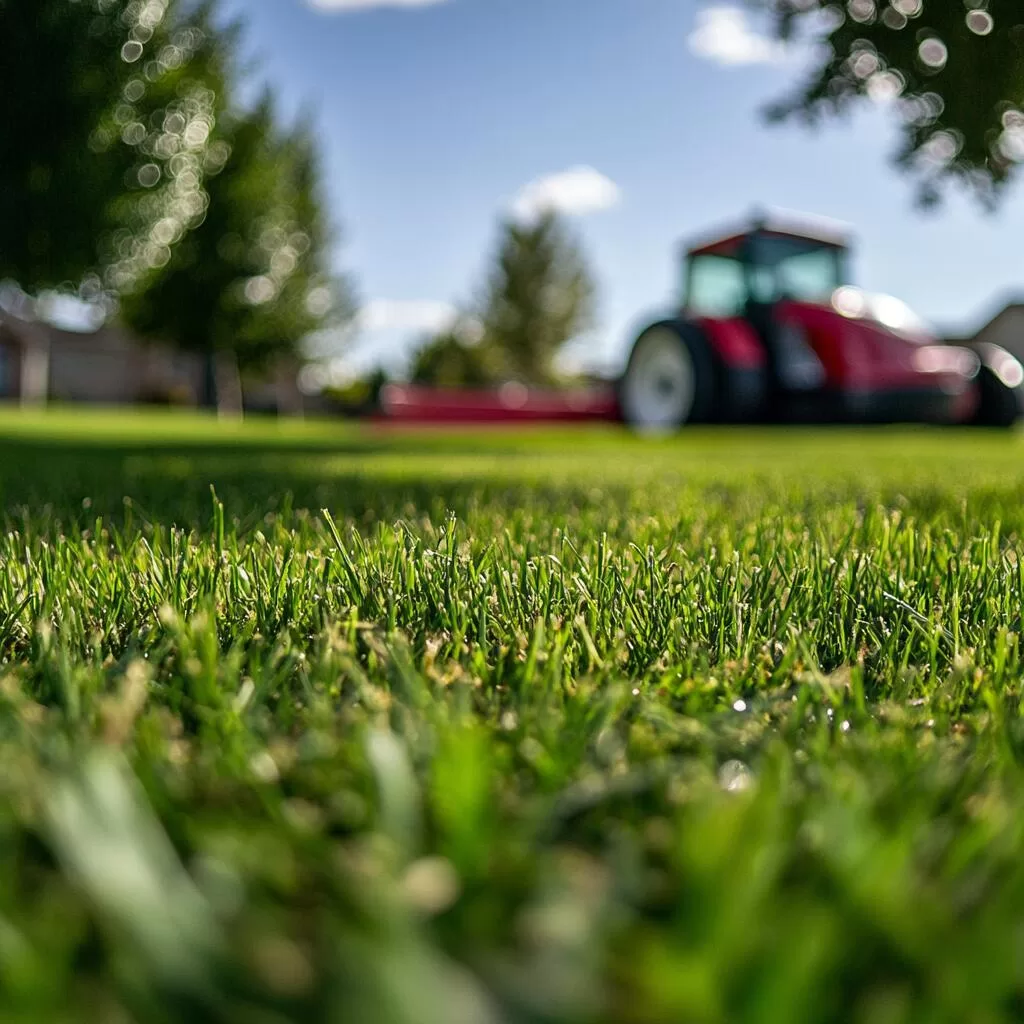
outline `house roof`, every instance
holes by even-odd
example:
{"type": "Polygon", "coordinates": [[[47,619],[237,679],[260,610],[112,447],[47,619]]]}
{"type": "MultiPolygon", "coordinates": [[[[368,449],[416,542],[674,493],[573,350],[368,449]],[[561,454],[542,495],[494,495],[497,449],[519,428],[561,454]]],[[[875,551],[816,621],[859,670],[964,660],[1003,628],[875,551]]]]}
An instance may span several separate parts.
{"type": "Polygon", "coordinates": [[[987,316],[984,320],[971,335],[972,339],[983,333],[1005,317],[1015,312],[1024,312],[1024,297],[1017,295],[1003,298],[996,312],[987,316]]]}
{"type": "Polygon", "coordinates": [[[965,329],[963,325],[959,325],[955,330],[943,331],[942,336],[947,343],[954,344],[968,344],[974,341],[1008,315],[1014,313],[1024,314],[1024,296],[1011,294],[1000,299],[990,307],[989,312],[984,314],[983,319],[974,321],[978,326],[965,329]]]}

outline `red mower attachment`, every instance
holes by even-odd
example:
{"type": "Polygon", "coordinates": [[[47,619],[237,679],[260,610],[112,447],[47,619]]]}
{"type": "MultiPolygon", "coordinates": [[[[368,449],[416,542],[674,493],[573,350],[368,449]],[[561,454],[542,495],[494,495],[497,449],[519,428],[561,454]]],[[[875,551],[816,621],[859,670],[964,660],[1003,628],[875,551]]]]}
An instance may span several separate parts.
{"type": "Polygon", "coordinates": [[[494,390],[464,391],[389,384],[382,389],[380,418],[393,422],[430,425],[574,422],[619,419],[619,411],[615,389],[589,389],[565,392],[533,391],[516,382],[494,390]]]}

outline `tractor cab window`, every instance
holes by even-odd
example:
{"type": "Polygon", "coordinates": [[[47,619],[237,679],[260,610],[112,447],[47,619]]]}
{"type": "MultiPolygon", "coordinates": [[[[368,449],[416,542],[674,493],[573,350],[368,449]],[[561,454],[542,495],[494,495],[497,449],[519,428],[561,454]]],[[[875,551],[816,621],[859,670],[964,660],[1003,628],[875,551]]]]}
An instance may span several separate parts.
{"type": "Polygon", "coordinates": [[[787,299],[812,303],[828,303],[833,294],[844,282],[843,249],[800,239],[765,235],[752,238],[751,266],[752,282],[758,302],[771,302],[787,299]]]}
{"type": "Polygon", "coordinates": [[[780,298],[787,298],[805,302],[820,303],[828,302],[835,291],[841,285],[834,250],[820,249],[783,260],[777,267],[777,285],[780,298]]]}
{"type": "Polygon", "coordinates": [[[748,291],[744,266],[738,259],[709,254],[700,254],[690,258],[686,308],[695,315],[719,318],[726,318],[741,315],[747,302],[748,291]]]}
{"type": "Polygon", "coordinates": [[[694,315],[722,318],[744,315],[749,301],[766,307],[785,299],[802,302],[828,304],[837,289],[845,283],[846,250],[842,247],[799,236],[758,231],[742,236],[736,236],[690,254],[686,306],[694,315]]]}

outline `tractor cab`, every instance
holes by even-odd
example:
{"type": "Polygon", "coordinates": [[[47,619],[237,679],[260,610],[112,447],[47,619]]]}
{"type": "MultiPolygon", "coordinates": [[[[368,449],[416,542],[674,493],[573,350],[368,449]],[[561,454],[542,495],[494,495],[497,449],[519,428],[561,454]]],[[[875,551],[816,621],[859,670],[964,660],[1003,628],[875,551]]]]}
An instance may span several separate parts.
{"type": "Polygon", "coordinates": [[[701,242],[687,250],[684,316],[721,322],[741,318],[756,335],[766,358],[766,400],[777,407],[781,399],[819,392],[825,386],[828,373],[793,317],[779,316],[795,303],[829,307],[848,280],[849,239],[837,230],[821,226],[784,224],[760,218],[748,229],[701,242]]]}
{"type": "Polygon", "coordinates": [[[762,219],[750,229],[704,241],[687,249],[685,277],[685,311],[690,316],[722,319],[747,316],[751,311],[771,307],[783,300],[828,304],[837,290],[848,282],[849,239],[837,232],[820,229],[814,230],[774,224],[762,219]]]}

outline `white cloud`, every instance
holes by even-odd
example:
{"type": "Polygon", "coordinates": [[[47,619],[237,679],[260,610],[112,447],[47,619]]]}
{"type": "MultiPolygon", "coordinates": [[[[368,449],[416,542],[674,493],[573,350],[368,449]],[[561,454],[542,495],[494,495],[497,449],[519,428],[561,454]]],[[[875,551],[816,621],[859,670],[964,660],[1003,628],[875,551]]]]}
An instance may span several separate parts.
{"type": "Polygon", "coordinates": [[[318,11],[327,12],[351,12],[362,11],[379,8],[420,8],[437,5],[448,0],[306,0],[307,5],[318,11]]]}
{"type": "Polygon", "coordinates": [[[532,219],[547,211],[574,215],[580,215],[605,210],[617,205],[621,199],[621,190],[616,183],[591,167],[581,166],[541,177],[529,183],[520,190],[512,204],[512,212],[516,217],[526,220],[532,219]]]}
{"type": "Polygon", "coordinates": [[[431,300],[404,300],[374,299],[365,304],[359,314],[357,327],[364,332],[383,332],[387,331],[434,333],[450,329],[458,318],[458,310],[450,303],[431,300]]]}
{"type": "Polygon", "coordinates": [[[748,13],[739,6],[729,5],[714,5],[698,12],[694,29],[688,40],[689,49],[695,56],[729,66],[780,62],[786,58],[786,49],[782,44],[761,34],[752,26],[748,13]]]}

